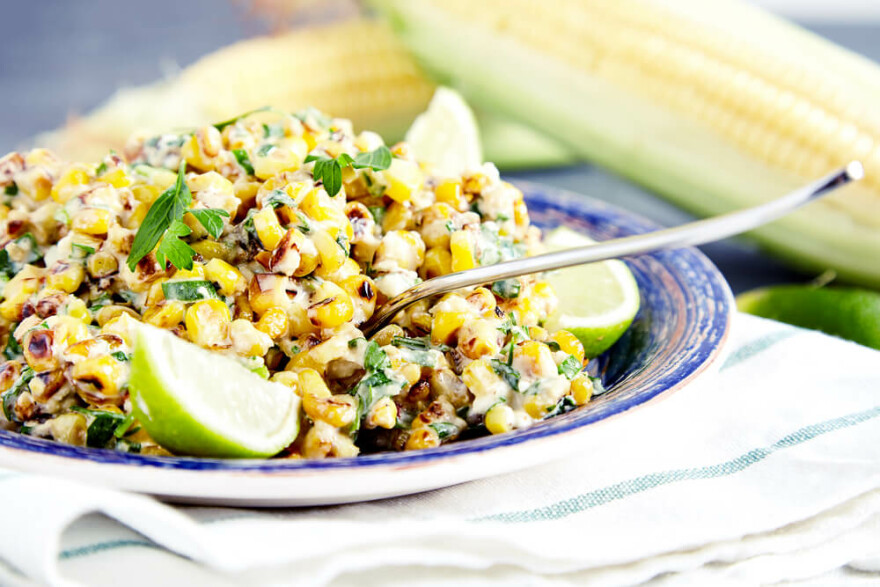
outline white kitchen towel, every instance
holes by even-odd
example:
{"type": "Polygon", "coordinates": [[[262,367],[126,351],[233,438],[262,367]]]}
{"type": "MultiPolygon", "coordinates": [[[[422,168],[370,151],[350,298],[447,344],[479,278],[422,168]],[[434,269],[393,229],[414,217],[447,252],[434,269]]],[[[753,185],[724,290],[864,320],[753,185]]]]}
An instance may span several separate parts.
{"type": "Polygon", "coordinates": [[[71,585],[375,585],[446,584],[487,585],[580,585],[683,584],[748,585],[790,582],[859,584],[880,581],[880,353],[841,340],[740,314],[736,319],[730,353],[716,375],[703,378],[665,400],[596,427],[580,456],[515,473],[408,497],[337,507],[278,510],[257,510],[169,506],[148,498],[60,480],[10,472],[0,472],[0,583],[71,585]]]}

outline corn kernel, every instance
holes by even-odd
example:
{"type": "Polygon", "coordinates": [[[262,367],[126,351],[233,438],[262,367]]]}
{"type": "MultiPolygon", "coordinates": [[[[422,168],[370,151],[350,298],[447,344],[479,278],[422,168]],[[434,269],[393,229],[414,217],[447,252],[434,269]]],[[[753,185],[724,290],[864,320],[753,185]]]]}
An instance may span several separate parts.
{"type": "Polygon", "coordinates": [[[413,193],[421,189],[423,178],[417,163],[397,158],[395,158],[388,169],[383,172],[385,178],[388,183],[385,194],[393,200],[397,202],[404,202],[409,201],[412,197],[413,193]]]}
{"type": "Polygon", "coordinates": [[[290,138],[285,145],[273,148],[263,155],[258,151],[254,153],[251,159],[256,177],[264,181],[286,171],[294,171],[300,167],[309,149],[305,140],[298,138],[290,138]]]}
{"type": "Polygon", "coordinates": [[[451,255],[448,249],[439,247],[435,247],[427,250],[424,262],[419,269],[420,278],[427,279],[447,274],[452,272],[451,265],[451,255]]]}
{"type": "Polygon", "coordinates": [[[433,344],[449,344],[457,331],[465,323],[469,316],[465,312],[440,311],[435,314],[432,325],[431,336],[433,344]]]}
{"type": "Polygon", "coordinates": [[[365,427],[370,428],[374,428],[393,429],[397,422],[397,407],[393,400],[389,397],[384,397],[377,402],[370,411],[365,421],[365,427]]]}
{"type": "Polygon", "coordinates": [[[333,328],[351,320],[354,310],[352,299],[340,286],[326,280],[316,288],[314,300],[308,310],[308,316],[312,324],[320,328],[333,328]]]}
{"type": "Polygon", "coordinates": [[[286,308],[288,305],[288,297],[285,289],[286,279],[278,275],[266,273],[264,274],[259,273],[254,275],[248,289],[248,301],[253,311],[260,316],[272,307],[286,308]]]}
{"type": "Polygon", "coordinates": [[[551,335],[551,340],[556,342],[562,351],[575,357],[579,363],[583,363],[585,357],[585,353],[583,345],[575,335],[566,330],[559,330],[551,335]]]}
{"type": "Polygon", "coordinates": [[[271,337],[257,329],[254,324],[247,320],[239,318],[232,321],[229,326],[229,335],[231,342],[232,349],[239,355],[247,357],[263,357],[270,349],[274,345],[271,337]]]}
{"type": "Polygon", "coordinates": [[[571,395],[577,405],[583,405],[589,402],[593,394],[594,388],[592,381],[586,373],[580,373],[571,381],[571,395]]]}
{"type": "Polygon", "coordinates": [[[282,384],[292,389],[296,395],[301,396],[302,392],[297,374],[291,371],[278,371],[270,377],[270,381],[282,384]]]}
{"type": "Polygon", "coordinates": [[[73,298],[67,303],[66,310],[66,314],[87,324],[90,324],[92,320],[90,313],[85,302],[79,298],[73,298]]]}
{"type": "Polygon", "coordinates": [[[219,259],[226,261],[232,260],[234,256],[234,252],[230,246],[226,244],[211,240],[203,240],[192,243],[191,247],[206,260],[219,259]]]}
{"type": "Polygon", "coordinates": [[[143,320],[146,323],[164,329],[170,329],[181,323],[184,319],[186,308],[183,302],[174,300],[165,302],[150,308],[144,313],[143,320]]]}
{"type": "Polygon", "coordinates": [[[94,403],[102,403],[107,400],[115,401],[122,390],[122,382],[125,376],[125,366],[110,355],[100,355],[102,356],[88,358],[74,363],[70,370],[70,375],[77,390],[87,401],[94,403]]]}
{"type": "Polygon", "coordinates": [[[267,310],[262,316],[256,324],[256,328],[260,331],[266,334],[273,339],[277,339],[287,335],[289,324],[288,314],[281,308],[274,307],[267,310]]]}
{"type": "Polygon", "coordinates": [[[71,227],[75,231],[83,234],[96,235],[102,235],[107,234],[113,216],[109,210],[98,208],[85,208],[73,215],[71,227]]]}
{"type": "Polygon", "coordinates": [[[91,277],[98,279],[111,275],[118,270],[118,262],[115,256],[106,252],[96,252],[88,257],[86,263],[88,272],[91,277]]]}
{"type": "Polygon", "coordinates": [[[77,167],[71,167],[64,171],[52,187],[51,192],[51,196],[53,200],[60,204],[64,204],[72,197],[79,193],[89,182],[89,174],[84,170],[77,167]]]}
{"type": "Polygon", "coordinates": [[[350,425],[356,416],[356,412],[353,398],[347,395],[321,396],[306,391],[303,395],[303,411],[313,420],[321,420],[337,428],[350,425]]]}
{"type": "Polygon", "coordinates": [[[231,319],[229,308],[221,300],[212,299],[195,302],[186,312],[185,321],[188,336],[192,342],[208,348],[213,347],[228,346],[229,326],[231,319]]]}
{"type": "Polygon", "coordinates": [[[460,182],[455,180],[445,180],[438,185],[435,190],[435,198],[437,202],[444,203],[450,206],[457,211],[464,211],[468,209],[468,204],[467,200],[462,193],[462,187],[460,182]]]}
{"type": "Polygon", "coordinates": [[[451,268],[453,272],[463,271],[476,267],[476,261],[474,255],[474,251],[469,236],[466,231],[455,231],[450,238],[451,264],[451,268]]]}
{"type": "Polygon", "coordinates": [[[204,267],[204,273],[206,278],[218,285],[220,293],[224,296],[233,296],[244,292],[247,286],[247,281],[238,269],[223,260],[219,258],[212,258],[204,267]]]}
{"type": "Polygon", "coordinates": [[[440,439],[438,434],[433,428],[427,427],[421,427],[411,432],[405,446],[406,450],[418,450],[436,447],[440,445],[440,439]]]}
{"type": "Polygon", "coordinates": [[[119,167],[106,172],[99,177],[100,181],[107,183],[117,188],[129,187],[132,182],[130,177],[128,177],[124,168],[119,167]]]}
{"type": "Polygon", "coordinates": [[[331,397],[332,395],[322,375],[316,370],[312,368],[305,368],[298,371],[297,375],[299,379],[299,383],[304,396],[310,394],[316,397],[325,398],[331,397]]]}
{"type": "Polygon", "coordinates": [[[82,265],[78,263],[60,263],[55,265],[46,279],[46,283],[48,287],[68,293],[74,293],[80,286],[85,276],[85,271],[82,265]]]}
{"type": "Polygon", "coordinates": [[[345,250],[332,238],[328,232],[319,229],[313,236],[313,241],[319,253],[322,265],[326,271],[333,272],[340,268],[347,258],[345,250]]]}
{"type": "Polygon", "coordinates": [[[267,207],[254,214],[252,218],[257,235],[261,243],[265,249],[270,251],[275,249],[284,237],[285,231],[279,222],[273,208],[267,207]]]}
{"type": "Polygon", "coordinates": [[[49,423],[50,431],[54,440],[67,444],[78,446],[85,446],[87,435],[87,423],[84,415],[77,413],[66,413],[53,418],[49,423]]]}
{"type": "Polygon", "coordinates": [[[501,434],[509,431],[513,429],[514,421],[514,414],[512,409],[504,403],[500,403],[495,405],[485,414],[484,423],[488,431],[492,434],[501,434]]]}

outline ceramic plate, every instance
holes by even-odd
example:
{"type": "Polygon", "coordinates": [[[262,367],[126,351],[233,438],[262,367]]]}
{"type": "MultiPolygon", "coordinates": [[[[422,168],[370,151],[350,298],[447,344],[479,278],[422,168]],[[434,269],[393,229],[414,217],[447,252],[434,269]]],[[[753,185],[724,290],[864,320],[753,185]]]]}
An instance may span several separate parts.
{"type": "MultiPolygon", "coordinates": [[[[728,333],[733,307],[731,291],[716,267],[700,252],[691,248],[641,256],[627,261],[640,287],[642,307],[631,328],[594,366],[609,391],[583,407],[523,430],[459,442],[423,451],[372,454],[352,459],[312,461],[268,460],[227,460],[152,457],[106,450],[78,448],[0,430],[0,467],[60,476],[145,493],[180,502],[252,506],[287,506],[343,503],[409,494],[521,469],[564,456],[583,446],[582,441],[574,442],[571,436],[588,434],[592,425],[683,387],[708,370],[718,358],[728,333]]],[[[653,223],[594,199],[533,184],[521,183],[533,223],[545,228],[565,225],[601,240],[658,229],[653,223]]]]}

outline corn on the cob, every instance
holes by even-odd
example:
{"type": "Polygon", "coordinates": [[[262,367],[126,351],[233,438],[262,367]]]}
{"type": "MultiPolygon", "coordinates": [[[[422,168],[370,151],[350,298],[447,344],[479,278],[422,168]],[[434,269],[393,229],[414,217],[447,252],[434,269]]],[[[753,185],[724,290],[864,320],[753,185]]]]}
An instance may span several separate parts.
{"type": "MultiPolygon", "coordinates": [[[[357,128],[373,128],[391,142],[400,138],[414,118],[426,108],[435,85],[423,75],[410,55],[384,23],[363,18],[346,22],[243,41],[218,50],[183,70],[177,78],[147,86],[123,89],[86,117],[74,120],[67,127],[37,138],[37,143],[49,146],[66,159],[93,160],[102,157],[110,149],[121,150],[130,134],[141,130],[157,132],[170,128],[209,124],[268,104],[291,112],[310,106],[353,120],[357,128]]],[[[542,166],[563,164],[574,160],[567,150],[552,140],[521,125],[488,113],[479,116],[486,155],[501,167],[542,166]]],[[[262,157],[254,165],[263,166],[262,157]]]]}
{"type": "Polygon", "coordinates": [[[864,162],[867,180],[754,233],[766,247],[808,269],[833,269],[849,280],[880,286],[880,135],[880,69],[875,65],[757,9],[736,2],[681,0],[556,0],[551,7],[528,0],[487,0],[477,3],[466,0],[375,0],[371,3],[392,15],[402,37],[428,68],[459,82],[476,105],[497,110],[563,141],[575,152],[655,190],[698,214],[715,214],[770,198],[854,158],[864,162]]]}

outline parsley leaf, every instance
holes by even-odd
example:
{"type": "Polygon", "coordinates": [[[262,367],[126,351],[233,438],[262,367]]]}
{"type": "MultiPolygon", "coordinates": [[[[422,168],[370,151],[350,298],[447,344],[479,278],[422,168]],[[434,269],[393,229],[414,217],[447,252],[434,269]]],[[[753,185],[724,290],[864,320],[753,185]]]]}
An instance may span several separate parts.
{"type": "MultiPolygon", "coordinates": [[[[185,162],[181,161],[176,183],[157,198],[148,211],[134,239],[127,261],[130,270],[135,271],[138,262],[152,251],[163,235],[175,221],[179,221],[192,201],[192,195],[184,180],[185,162]]],[[[190,256],[187,268],[192,268],[192,260],[190,256]]]]}
{"type": "Polygon", "coordinates": [[[491,359],[490,363],[494,371],[507,382],[507,383],[513,390],[518,391],[519,387],[520,373],[517,371],[510,365],[497,359],[491,359]]]}
{"type": "Polygon", "coordinates": [[[188,210],[208,232],[214,239],[219,238],[223,230],[223,218],[229,218],[230,214],[224,209],[192,209],[188,210]]]}
{"type": "Polygon", "coordinates": [[[364,357],[364,365],[367,371],[378,371],[382,369],[390,367],[390,361],[387,356],[387,355],[376,342],[370,341],[367,345],[364,357]]]}
{"type": "Polygon", "coordinates": [[[392,161],[392,155],[388,147],[383,145],[372,151],[366,152],[358,153],[351,164],[354,168],[358,169],[369,168],[378,171],[388,169],[392,161]]]}
{"type": "Polygon", "coordinates": [[[170,261],[176,268],[190,270],[193,266],[193,259],[195,252],[189,245],[179,238],[192,233],[190,228],[180,220],[173,220],[162,238],[156,256],[161,267],[166,266],[166,261],[170,261]]]}
{"type": "Polygon", "coordinates": [[[342,187],[342,167],[351,166],[356,169],[363,169],[368,168],[376,171],[388,169],[392,160],[391,153],[387,146],[382,146],[372,151],[358,154],[353,158],[344,152],[335,159],[313,155],[306,156],[305,163],[314,162],[313,177],[322,183],[329,196],[335,196],[342,187]]]}

